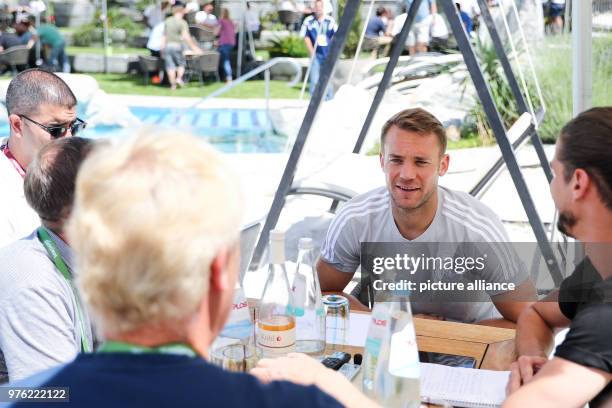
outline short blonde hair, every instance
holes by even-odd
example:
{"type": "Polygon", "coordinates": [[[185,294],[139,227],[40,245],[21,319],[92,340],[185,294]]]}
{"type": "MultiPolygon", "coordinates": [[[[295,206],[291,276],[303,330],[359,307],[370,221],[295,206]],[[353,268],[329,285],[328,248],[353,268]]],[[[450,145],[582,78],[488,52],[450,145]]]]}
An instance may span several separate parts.
{"type": "Polygon", "coordinates": [[[116,144],[99,146],[83,164],[77,179],[74,208],[67,230],[70,242],[76,253],[79,270],[78,282],[91,312],[106,333],[122,333],[145,326],[173,324],[191,318],[208,290],[210,264],[221,248],[234,244],[238,240],[241,216],[241,196],[236,178],[223,159],[210,145],[192,136],[176,133],[156,133],[144,130],[137,136],[116,144]]]}

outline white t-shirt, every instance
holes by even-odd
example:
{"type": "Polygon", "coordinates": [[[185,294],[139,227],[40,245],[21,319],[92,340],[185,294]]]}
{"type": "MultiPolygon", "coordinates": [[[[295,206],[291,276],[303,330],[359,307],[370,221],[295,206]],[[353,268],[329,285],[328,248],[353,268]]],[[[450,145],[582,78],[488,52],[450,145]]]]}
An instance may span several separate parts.
{"type": "Polygon", "coordinates": [[[186,13],[195,12],[199,11],[200,9],[199,3],[196,1],[190,1],[192,2],[188,2],[185,6],[185,11],[186,13]]]}
{"type": "Polygon", "coordinates": [[[164,32],[165,23],[161,22],[153,27],[149,36],[146,48],[155,51],[160,51],[164,32]]]}
{"type": "MultiPolygon", "coordinates": [[[[0,248],[6,246],[14,241],[26,236],[40,224],[40,220],[38,216],[26,201],[23,189],[23,179],[3,152],[0,152],[0,191],[2,195],[2,199],[0,199],[0,248]]],[[[5,145],[7,138],[0,139],[0,146],[5,145]]]]}
{"type": "Polygon", "coordinates": [[[432,38],[448,39],[449,32],[444,19],[440,14],[437,13],[428,17],[428,21],[434,20],[433,24],[431,24],[430,33],[432,38]]]}
{"type": "MultiPolygon", "coordinates": [[[[431,243],[435,255],[464,247],[466,243],[477,243],[469,248],[484,247],[492,253],[483,270],[470,274],[452,271],[436,271],[411,274],[410,279],[415,282],[424,282],[431,279],[447,282],[466,282],[473,278],[482,279],[488,282],[513,282],[516,286],[528,279],[525,270],[513,249],[507,246],[491,245],[491,243],[508,243],[509,239],[501,221],[491,209],[466,193],[438,187],[438,206],[433,221],[421,235],[413,240],[408,240],[401,235],[395,222],[391,209],[391,199],[386,185],[355,197],[342,206],[331,224],[321,248],[321,259],[338,270],[347,273],[354,273],[360,265],[362,258],[361,243],[414,243],[413,248],[420,248],[425,244],[431,243]]],[[[439,315],[452,320],[468,322],[501,317],[491,302],[471,301],[416,301],[412,299],[412,312],[439,315]]],[[[489,291],[479,294],[485,298],[502,293],[489,291]]],[[[402,273],[399,278],[407,278],[402,273]]]]}
{"type": "Polygon", "coordinates": [[[209,14],[204,11],[200,11],[195,14],[195,22],[198,24],[212,25],[216,25],[218,22],[216,16],[213,14],[209,14]]]}

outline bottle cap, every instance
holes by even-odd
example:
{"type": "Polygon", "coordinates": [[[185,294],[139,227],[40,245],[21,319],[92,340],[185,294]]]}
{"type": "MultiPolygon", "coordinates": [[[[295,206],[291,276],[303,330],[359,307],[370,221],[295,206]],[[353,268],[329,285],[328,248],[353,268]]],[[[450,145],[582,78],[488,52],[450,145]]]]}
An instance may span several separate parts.
{"type": "Polygon", "coordinates": [[[303,237],[299,239],[298,246],[299,249],[305,249],[309,250],[313,248],[313,242],[312,238],[307,237],[303,237]]]}

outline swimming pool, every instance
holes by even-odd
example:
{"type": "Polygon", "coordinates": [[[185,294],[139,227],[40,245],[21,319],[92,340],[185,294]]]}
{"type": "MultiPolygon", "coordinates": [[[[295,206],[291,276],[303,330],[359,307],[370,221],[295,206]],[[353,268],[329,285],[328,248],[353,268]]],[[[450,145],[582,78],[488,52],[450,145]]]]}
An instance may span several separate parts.
{"type": "MultiPolygon", "coordinates": [[[[157,128],[177,129],[189,132],[197,136],[204,138],[222,152],[231,153],[276,153],[284,151],[287,141],[287,137],[276,132],[264,109],[212,109],[129,106],[129,110],[144,124],[157,128]]],[[[137,129],[117,126],[99,126],[90,126],[83,132],[82,136],[92,138],[122,138],[134,133],[137,129]]],[[[8,135],[9,131],[8,122],[4,121],[0,123],[0,135],[8,135]]]]}

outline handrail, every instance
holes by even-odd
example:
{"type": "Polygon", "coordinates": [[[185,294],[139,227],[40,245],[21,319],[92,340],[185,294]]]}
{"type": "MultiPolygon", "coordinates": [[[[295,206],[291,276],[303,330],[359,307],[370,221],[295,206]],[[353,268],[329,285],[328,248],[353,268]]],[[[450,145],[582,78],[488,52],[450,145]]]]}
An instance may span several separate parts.
{"type": "MultiPolygon", "coordinates": [[[[213,98],[225,93],[240,84],[264,71],[268,71],[271,67],[280,63],[289,63],[295,68],[296,74],[292,81],[287,84],[290,88],[301,82],[302,71],[302,67],[295,59],[287,57],[277,57],[271,59],[267,62],[239,77],[230,83],[222,87],[208,95],[202,98],[190,107],[192,108],[196,108],[205,101],[213,98]]],[[[269,91],[269,75],[266,75],[266,91],[269,91]]],[[[269,95],[267,95],[267,100],[269,99],[269,95]]]]}

